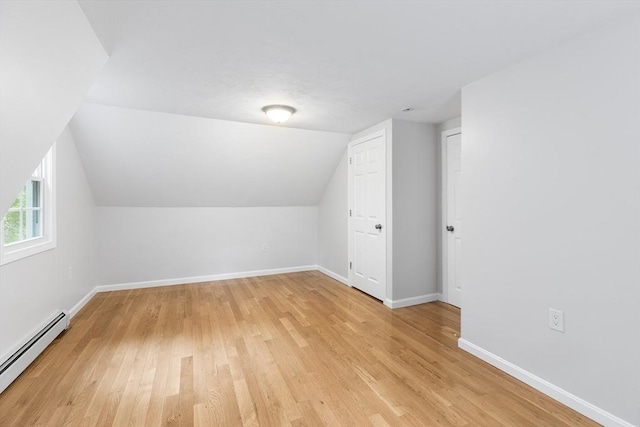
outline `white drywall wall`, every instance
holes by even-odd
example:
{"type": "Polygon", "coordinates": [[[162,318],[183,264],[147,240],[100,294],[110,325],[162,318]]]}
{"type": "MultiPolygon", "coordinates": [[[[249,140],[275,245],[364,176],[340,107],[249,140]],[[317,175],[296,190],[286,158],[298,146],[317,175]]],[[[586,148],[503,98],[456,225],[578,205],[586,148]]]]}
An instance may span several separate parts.
{"type": "Polygon", "coordinates": [[[66,128],[58,140],[56,150],[57,248],[0,266],[0,353],[1,361],[27,339],[31,338],[33,332],[54,313],[62,309],[68,311],[96,286],[95,267],[94,204],[90,189],[72,137],[66,128]]]}
{"type": "Polygon", "coordinates": [[[394,119],[392,123],[393,131],[393,254],[393,288],[391,297],[393,301],[433,294],[437,292],[437,255],[438,237],[437,218],[439,206],[437,187],[437,146],[436,129],[434,125],[409,122],[394,119]]]}
{"type": "Polygon", "coordinates": [[[312,265],[317,265],[317,207],[204,208],[133,208],[99,207],[97,211],[100,285],[107,285],[193,277],[312,265]],[[266,243],[267,251],[262,250],[266,243]]]}
{"type": "Polygon", "coordinates": [[[70,126],[78,145],[98,206],[215,207],[290,206],[317,206],[334,168],[347,146],[350,135],[226,121],[89,104],[83,104],[75,115],[70,126]]]}
{"type": "Polygon", "coordinates": [[[28,178],[66,126],[107,60],[107,56],[76,1],[0,1],[0,213],[4,214],[28,178]]]}
{"type": "Polygon", "coordinates": [[[456,128],[461,127],[462,123],[462,121],[461,117],[456,117],[443,122],[438,124],[437,127],[437,131],[440,132],[456,128]]]}
{"type": "Polygon", "coordinates": [[[490,76],[463,89],[463,146],[462,151],[464,232],[462,273],[463,283],[462,338],[475,345],[634,425],[640,425],[640,144],[640,24],[636,15],[632,21],[617,21],[615,26],[575,39],[559,47],[490,76]],[[549,307],[565,311],[565,334],[546,327],[549,307]]]}
{"type": "Polygon", "coordinates": [[[344,278],[348,278],[348,159],[347,150],[340,160],[325,190],[318,207],[318,265],[344,278]]]}

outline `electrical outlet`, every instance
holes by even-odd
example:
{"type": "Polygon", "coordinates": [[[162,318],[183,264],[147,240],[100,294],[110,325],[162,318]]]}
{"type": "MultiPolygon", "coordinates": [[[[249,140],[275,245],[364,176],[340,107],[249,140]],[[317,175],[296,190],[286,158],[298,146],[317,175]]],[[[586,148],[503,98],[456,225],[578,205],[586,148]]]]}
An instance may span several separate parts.
{"type": "Polygon", "coordinates": [[[267,252],[269,251],[268,244],[264,243],[262,246],[262,252],[267,252]]]}
{"type": "Polygon", "coordinates": [[[556,309],[549,308],[548,317],[549,328],[560,332],[564,332],[564,312],[556,309]]]}

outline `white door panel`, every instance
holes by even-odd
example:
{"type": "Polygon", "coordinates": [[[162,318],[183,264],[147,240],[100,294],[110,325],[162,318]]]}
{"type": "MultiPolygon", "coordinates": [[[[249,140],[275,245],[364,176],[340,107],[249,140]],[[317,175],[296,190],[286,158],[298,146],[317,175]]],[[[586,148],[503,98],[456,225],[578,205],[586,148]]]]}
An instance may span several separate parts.
{"type": "Polygon", "coordinates": [[[386,293],[386,233],[385,214],[386,210],[385,187],[385,146],[384,135],[364,140],[352,146],[350,150],[350,160],[349,171],[352,185],[350,203],[351,207],[350,228],[352,235],[350,240],[352,245],[351,255],[352,285],[357,288],[379,299],[384,300],[386,293]]]}
{"type": "Polygon", "coordinates": [[[366,269],[363,263],[367,258],[365,255],[366,245],[365,241],[366,237],[365,233],[357,231],[354,234],[354,246],[355,246],[353,259],[352,266],[354,274],[360,278],[364,278],[366,269]]]}

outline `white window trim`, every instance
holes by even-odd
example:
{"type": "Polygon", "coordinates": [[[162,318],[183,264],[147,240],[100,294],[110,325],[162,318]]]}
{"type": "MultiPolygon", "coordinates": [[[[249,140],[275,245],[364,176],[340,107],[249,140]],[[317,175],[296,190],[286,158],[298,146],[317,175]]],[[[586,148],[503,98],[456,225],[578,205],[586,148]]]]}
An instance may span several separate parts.
{"type": "Polygon", "coordinates": [[[45,173],[42,216],[43,235],[39,237],[29,239],[5,246],[4,243],[4,233],[0,229],[0,265],[4,265],[48,250],[55,248],[57,243],[56,236],[56,172],[55,168],[56,162],[56,150],[54,144],[49,152],[43,160],[45,167],[45,173]]]}

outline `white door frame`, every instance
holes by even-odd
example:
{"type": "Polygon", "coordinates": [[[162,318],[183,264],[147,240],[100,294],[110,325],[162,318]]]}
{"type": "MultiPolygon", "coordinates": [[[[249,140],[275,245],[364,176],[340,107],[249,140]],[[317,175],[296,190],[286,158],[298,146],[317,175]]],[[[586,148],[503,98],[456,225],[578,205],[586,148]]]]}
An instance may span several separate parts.
{"type": "Polygon", "coordinates": [[[353,208],[353,192],[352,188],[353,184],[353,180],[351,174],[352,148],[354,146],[379,137],[383,138],[385,150],[386,174],[385,187],[386,213],[385,226],[386,228],[385,243],[387,255],[386,258],[386,279],[385,296],[382,301],[386,305],[388,305],[389,288],[391,283],[390,279],[391,267],[389,260],[391,253],[391,216],[389,206],[389,188],[391,159],[389,153],[389,145],[386,136],[386,129],[370,133],[372,134],[353,140],[349,142],[347,155],[348,159],[348,208],[347,212],[348,228],[348,259],[347,263],[348,277],[348,285],[352,288],[354,282],[352,264],[354,247],[352,234],[353,228],[350,214],[353,208]]]}
{"type": "Polygon", "coordinates": [[[457,127],[452,129],[446,130],[441,133],[441,219],[440,230],[441,252],[442,290],[443,300],[448,303],[449,301],[448,278],[448,237],[445,231],[447,226],[447,204],[448,200],[447,196],[447,149],[446,145],[448,137],[461,133],[461,127],[457,127]]]}

